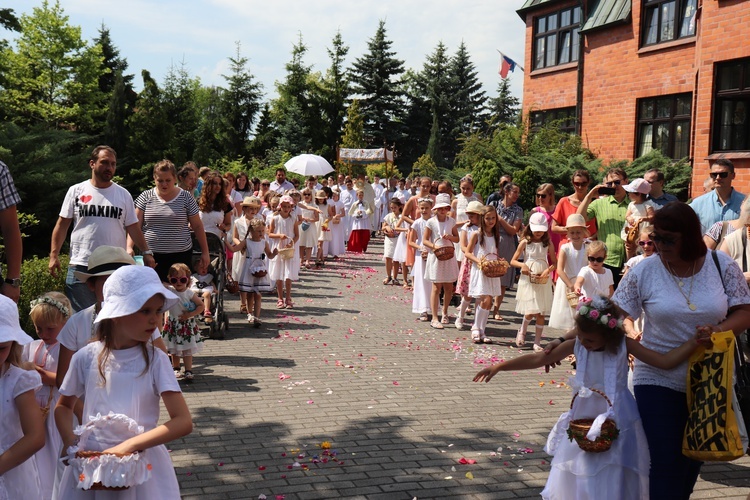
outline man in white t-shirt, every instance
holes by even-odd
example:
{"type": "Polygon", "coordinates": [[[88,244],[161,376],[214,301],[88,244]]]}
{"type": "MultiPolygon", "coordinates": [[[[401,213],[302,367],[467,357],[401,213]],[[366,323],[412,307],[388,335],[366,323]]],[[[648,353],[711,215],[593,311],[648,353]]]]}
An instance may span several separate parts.
{"type": "Polygon", "coordinates": [[[277,168],[275,175],[275,179],[270,185],[270,190],[278,193],[283,194],[290,190],[294,189],[294,185],[286,179],[286,170],[283,168],[277,168]]]}
{"type": "Polygon", "coordinates": [[[136,215],[132,197],[129,192],[112,181],[116,167],[116,153],[110,146],[97,146],[92,152],[89,162],[92,174],[90,179],[69,188],[62,205],[58,220],[52,234],[49,268],[51,274],[56,277],[61,268],[59,254],[71,223],[74,223],[70,241],[70,260],[66,278],[65,293],[76,311],[84,309],[95,303],[96,299],[93,293],[73,275],[75,271],[86,271],[90,254],[98,247],[104,245],[126,248],[126,235],[130,236],[143,255],[145,265],[155,267],[153,252],[149,250],[136,215]]]}

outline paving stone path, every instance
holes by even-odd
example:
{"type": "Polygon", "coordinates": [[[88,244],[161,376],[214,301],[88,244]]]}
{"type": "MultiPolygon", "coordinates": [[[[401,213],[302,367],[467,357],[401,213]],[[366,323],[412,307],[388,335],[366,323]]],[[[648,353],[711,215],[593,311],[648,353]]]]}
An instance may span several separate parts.
{"type": "MultiPolygon", "coordinates": [[[[538,498],[548,475],[550,458],[541,450],[550,428],[570,403],[570,390],[565,384],[572,368],[567,363],[546,375],[543,370],[499,374],[490,384],[473,384],[472,377],[484,364],[518,355],[521,350],[510,346],[520,319],[513,311],[512,295],[504,307],[506,322],[490,321],[488,333],[497,343],[475,347],[466,331],[457,331],[452,325],[438,332],[411,315],[411,295],[400,287],[382,285],[384,274],[378,239],[364,256],[349,255],[316,271],[303,271],[294,288],[295,309],[276,310],[274,297],[264,296],[263,327],[251,328],[239,313],[239,298],[229,295],[226,303],[231,325],[225,340],[209,340],[195,362],[195,381],[181,384],[195,421],[193,434],[169,445],[184,498],[312,499],[317,498],[418,499],[437,498],[538,498]]],[[[750,492],[750,456],[731,463],[705,465],[693,498],[746,498],[750,492]]],[[[558,337],[560,331],[545,331],[547,338],[558,337]]]]}

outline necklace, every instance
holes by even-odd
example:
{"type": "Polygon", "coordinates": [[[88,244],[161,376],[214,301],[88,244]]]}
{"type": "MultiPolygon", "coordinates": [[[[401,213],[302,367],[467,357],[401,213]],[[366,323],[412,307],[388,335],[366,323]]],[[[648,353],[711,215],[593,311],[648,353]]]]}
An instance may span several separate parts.
{"type": "Polygon", "coordinates": [[[690,298],[692,294],[694,280],[695,274],[695,260],[693,263],[691,271],[690,280],[690,284],[687,295],[682,288],[685,286],[683,279],[684,278],[677,275],[672,267],[667,263],[663,261],[670,275],[675,282],[678,286],[678,289],[685,300],[688,307],[691,311],[697,311],[697,306],[691,302],[690,298]]]}

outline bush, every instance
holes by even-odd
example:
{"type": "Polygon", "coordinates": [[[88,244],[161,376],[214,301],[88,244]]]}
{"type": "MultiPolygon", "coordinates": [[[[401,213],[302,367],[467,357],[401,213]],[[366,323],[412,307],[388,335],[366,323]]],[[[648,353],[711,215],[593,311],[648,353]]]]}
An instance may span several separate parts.
{"type": "Polygon", "coordinates": [[[34,257],[32,259],[23,261],[21,269],[22,284],[19,302],[19,313],[21,326],[31,337],[36,337],[34,326],[29,316],[30,308],[29,303],[46,292],[55,291],[63,292],[69,257],[66,255],[60,255],[61,267],[61,271],[57,277],[53,277],[48,271],[49,257],[42,258],[34,257]]]}

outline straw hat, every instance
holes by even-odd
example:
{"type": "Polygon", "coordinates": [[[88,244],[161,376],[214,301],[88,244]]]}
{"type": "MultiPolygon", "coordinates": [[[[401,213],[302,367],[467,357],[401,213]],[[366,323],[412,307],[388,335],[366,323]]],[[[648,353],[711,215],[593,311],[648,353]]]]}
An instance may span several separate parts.
{"type": "Polygon", "coordinates": [[[163,309],[167,310],[180,299],[163,285],[156,272],[151,267],[137,266],[125,266],[113,272],[104,285],[102,307],[94,322],[95,324],[104,319],[109,319],[127,316],[136,312],[142,308],[144,304],[154,296],[158,294],[163,296],[165,300],[163,309]]]}
{"type": "Polygon", "coordinates": [[[545,214],[539,212],[535,212],[530,216],[529,223],[529,227],[532,232],[544,231],[544,232],[548,231],[549,227],[545,214]]]}
{"type": "Polygon", "coordinates": [[[477,214],[481,214],[482,210],[483,209],[485,205],[478,201],[474,200],[474,201],[469,202],[465,211],[467,213],[477,214]]]}
{"type": "Polygon", "coordinates": [[[566,224],[565,229],[569,229],[574,227],[578,227],[582,228],[587,229],[586,222],[584,216],[580,214],[572,214],[568,216],[566,224]]]}
{"type": "Polygon", "coordinates": [[[80,282],[85,282],[92,277],[110,275],[117,269],[126,265],[135,265],[134,259],[121,247],[102,245],[93,250],[89,257],[87,272],[75,271],[74,275],[80,282]]]}
{"type": "Polygon", "coordinates": [[[26,345],[34,340],[22,330],[20,326],[17,304],[12,300],[0,294],[0,343],[14,341],[21,345],[26,345]]]}
{"type": "Polygon", "coordinates": [[[450,208],[451,204],[451,198],[449,194],[445,193],[437,194],[435,201],[435,205],[433,207],[433,211],[439,208],[443,208],[447,207],[450,208]]]}
{"type": "Polygon", "coordinates": [[[241,206],[246,207],[244,206],[249,206],[260,205],[261,203],[260,199],[255,196],[245,196],[243,200],[241,206]]]}
{"type": "Polygon", "coordinates": [[[321,189],[321,190],[316,191],[315,196],[316,199],[327,199],[328,197],[326,191],[325,191],[321,189]]]}

